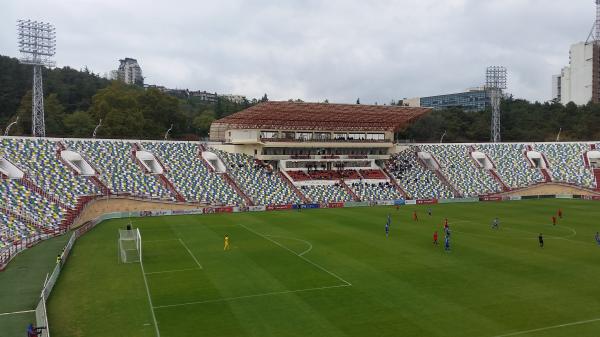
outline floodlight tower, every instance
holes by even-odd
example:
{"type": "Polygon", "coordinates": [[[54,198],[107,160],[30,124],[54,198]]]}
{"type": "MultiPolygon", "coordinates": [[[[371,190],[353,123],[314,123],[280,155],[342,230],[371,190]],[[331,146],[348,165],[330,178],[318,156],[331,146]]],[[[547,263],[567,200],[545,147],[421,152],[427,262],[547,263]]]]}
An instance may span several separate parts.
{"type": "Polygon", "coordinates": [[[33,66],[33,84],[32,107],[32,135],[35,137],[45,137],[44,108],[43,99],[42,66],[52,67],[56,64],[50,58],[55,55],[56,43],[55,27],[49,23],[27,20],[18,20],[17,24],[18,34],[18,44],[21,55],[20,62],[24,64],[28,64],[33,66]]]}
{"type": "Polygon", "coordinates": [[[586,43],[591,43],[600,44],[600,0],[596,0],[596,19],[586,41],[586,43]]]}
{"type": "Polygon", "coordinates": [[[502,66],[489,66],[486,71],[486,92],[490,98],[492,110],[491,127],[491,141],[495,143],[501,141],[501,118],[500,103],[503,90],[507,88],[507,69],[502,66]]]}

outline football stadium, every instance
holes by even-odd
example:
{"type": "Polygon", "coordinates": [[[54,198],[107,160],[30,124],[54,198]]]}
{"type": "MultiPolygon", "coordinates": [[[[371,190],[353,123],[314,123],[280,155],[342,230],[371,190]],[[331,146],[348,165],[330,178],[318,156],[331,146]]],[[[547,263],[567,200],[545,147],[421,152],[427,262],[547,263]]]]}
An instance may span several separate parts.
{"type": "Polygon", "coordinates": [[[488,336],[597,336],[600,329],[600,299],[597,295],[600,272],[600,142],[464,143],[400,143],[394,135],[429,113],[431,109],[396,106],[268,101],[212,122],[208,141],[157,141],[122,139],[1,137],[0,290],[0,336],[20,336],[27,325],[34,322],[44,336],[488,336]]]}

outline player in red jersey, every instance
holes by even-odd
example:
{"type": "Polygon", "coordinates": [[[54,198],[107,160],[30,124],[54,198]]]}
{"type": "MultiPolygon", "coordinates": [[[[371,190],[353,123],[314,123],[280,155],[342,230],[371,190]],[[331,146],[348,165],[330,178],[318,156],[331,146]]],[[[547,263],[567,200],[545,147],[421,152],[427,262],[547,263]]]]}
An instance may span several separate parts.
{"type": "Polygon", "coordinates": [[[562,219],[562,209],[559,208],[557,213],[560,219],[562,219]]]}
{"type": "Polygon", "coordinates": [[[554,216],[552,216],[552,221],[553,225],[556,225],[556,217],[554,216]]]}
{"type": "Polygon", "coordinates": [[[418,221],[418,216],[416,211],[413,211],[413,219],[414,221],[418,221]]]}
{"type": "Polygon", "coordinates": [[[437,246],[438,244],[438,233],[436,230],[433,235],[433,244],[437,246]]]}

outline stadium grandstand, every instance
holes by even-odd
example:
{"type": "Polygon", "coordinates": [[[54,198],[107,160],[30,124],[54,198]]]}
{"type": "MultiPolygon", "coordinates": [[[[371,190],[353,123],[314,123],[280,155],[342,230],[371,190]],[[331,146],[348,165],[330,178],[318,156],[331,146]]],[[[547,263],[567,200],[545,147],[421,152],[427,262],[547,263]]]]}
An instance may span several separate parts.
{"type": "Polygon", "coordinates": [[[579,194],[600,196],[600,155],[598,142],[560,143],[431,144],[404,144],[395,142],[394,135],[430,111],[425,108],[289,102],[266,102],[213,122],[209,142],[196,142],[2,137],[0,154],[1,192],[0,211],[0,269],[4,267],[16,253],[44,239],[65,233],[75,224],[80,224],[79,217],[89,204],[102,199],[125,198],[155,202],[164,205],[187,205],[191,207],[261,207],[265,209],[291,208],[298,205],[320,205],[324,207],[342,207],[344,203],[353,202],[393,204],[405,200],[429,200],[501,196],[545,185],[575,188],[579,194]]]}

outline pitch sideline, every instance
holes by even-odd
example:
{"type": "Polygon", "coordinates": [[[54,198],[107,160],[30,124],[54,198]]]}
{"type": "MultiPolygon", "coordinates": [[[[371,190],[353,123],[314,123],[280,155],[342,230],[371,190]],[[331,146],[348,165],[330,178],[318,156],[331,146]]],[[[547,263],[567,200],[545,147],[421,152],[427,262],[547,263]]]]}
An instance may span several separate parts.
{"type": "Polygon", "coordinates": [[[544,327],[535,329],[521,331],[505,334],[494,336],[495,337],[503,337],[516,336],[529,333],[536,332],[544,331],[554,329],[565,327],[572,326],[580,325],[589,323],[598,322],[600,321],[600,318],[597,318],[593,319],[574,322],[557,325],[544,327]]]}

